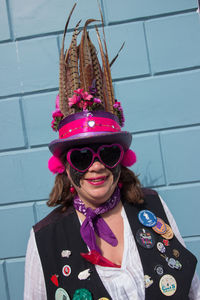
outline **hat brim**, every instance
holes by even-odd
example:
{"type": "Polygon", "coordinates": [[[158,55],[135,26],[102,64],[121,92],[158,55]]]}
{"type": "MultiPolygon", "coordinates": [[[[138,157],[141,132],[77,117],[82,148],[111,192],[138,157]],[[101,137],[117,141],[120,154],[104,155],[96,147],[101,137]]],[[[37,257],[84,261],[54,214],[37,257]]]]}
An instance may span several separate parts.
{"type": "Polygon", "coordinates": [[[127,151],[131,145],[132,137],[131,133],[126,131],[120,131],[122,132],[112,133],[98,132],[87,134],[89,133],[83,133],[73,137],[65,139],[57,139],[53,141],[49,144],[49,149],[52,153],[54,156],[59,157],[65,152],[69,149],[75,146],[98,143],[110,144],[111,143],[119,143],[124,149],[124,151],[127,151]]]}

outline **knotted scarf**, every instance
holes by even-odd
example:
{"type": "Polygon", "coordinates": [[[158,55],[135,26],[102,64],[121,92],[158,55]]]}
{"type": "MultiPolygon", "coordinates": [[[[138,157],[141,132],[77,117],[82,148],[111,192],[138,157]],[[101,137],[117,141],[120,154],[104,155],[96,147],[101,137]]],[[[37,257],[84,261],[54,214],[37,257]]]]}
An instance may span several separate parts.
{"type": "Polygon", "coordinates": [[[101,253],[101,251],[97,245],[96,240],[95,233],[101,238],[111,245],[115,247],[118,243],[117,239],[114,234],[110,228],[101,216],[103,214],[114,208],[118,204],[120,200],[120,189],[117,187],[112,195],[109,200],[108,200],[96,209],[89,208],[91,207],[86,208],[82,200],[78,196],[75,196],[73,204],[75,209],[86,216],[86,218],[82,224],[80,231],[82,237],[85,242],[91,250],[95,250],[101,253]]]}

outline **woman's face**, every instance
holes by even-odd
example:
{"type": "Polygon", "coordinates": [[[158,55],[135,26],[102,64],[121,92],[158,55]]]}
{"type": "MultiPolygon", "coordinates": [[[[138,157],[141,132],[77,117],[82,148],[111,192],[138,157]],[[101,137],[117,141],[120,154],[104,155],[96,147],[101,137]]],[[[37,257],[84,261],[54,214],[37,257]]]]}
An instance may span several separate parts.
{"type": "Polygon", "coordinates": [[[113,193],[117,185],[120,174],[121,168],[120,163],[112,169],[107,168],[96,158],[93,163],[86,172],[83,173],[76,170],[68,164],[67,165],[66,171],[70,180],[75,188],[81,200],[85,203],[86,207],[90,206],[94,208],[98,206],[108,200],[113,193]]]}

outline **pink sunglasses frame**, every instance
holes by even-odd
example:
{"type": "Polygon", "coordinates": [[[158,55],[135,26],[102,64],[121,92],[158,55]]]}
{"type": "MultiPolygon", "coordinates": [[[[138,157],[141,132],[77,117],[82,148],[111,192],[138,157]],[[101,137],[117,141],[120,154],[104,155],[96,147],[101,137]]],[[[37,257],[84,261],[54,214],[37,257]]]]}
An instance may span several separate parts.
{"type": "Polygon", "coordinates": [[[77,171],[84,173],[85,172],[91,167],[94,162],[94,159],[97,157],[102,164],[106,167],[110,169],[111,169],[117,166],[122,160],[124,155],[124,151],[122,146],[119,144],[113,144],[109,145],[101,145],[97,150],[97,152],[96,152],[92,149],[89,147],[77,148],[73,148],[69,150],[66,156],[67,157],[67,161],[71,166],[73,168],[77,171]],[[73,165],[70,158],[71,153],[76,150],[80,151],[86,149],[91,151],[93,156],[90,164],[86,169],[82,170],[80,170],[73,165]],[[102,160],[99,154],[101,148],[105,147],[110,148],[114,146],[118,146],[121,151],[120,157],[118,161],[115,165],[111,167],[105,164],[102,160]]]}

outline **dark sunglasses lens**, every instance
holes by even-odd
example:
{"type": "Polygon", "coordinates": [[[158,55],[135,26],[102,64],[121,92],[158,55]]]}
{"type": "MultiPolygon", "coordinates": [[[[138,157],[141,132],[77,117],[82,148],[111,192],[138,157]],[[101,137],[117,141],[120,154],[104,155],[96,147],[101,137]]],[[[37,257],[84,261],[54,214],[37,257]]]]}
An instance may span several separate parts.
{"type": "Polygon", "coordinates": [[[114,145],[110,147],[102,147],[99,152],[99,155],[101,159],[104,164],[110,167],[112,167],[119,162],[121,155],[121,149],[116,145],[114,145]]]}
{"type": "Polygon", "coordinates": [[[81,171],[82,171],[88,168],[91,163],[93,156],[92,152],[88,149],[81,149],[79,150],[75,150],[71,152],[70,158],[71,162],[75,168],[81,171]]]}

